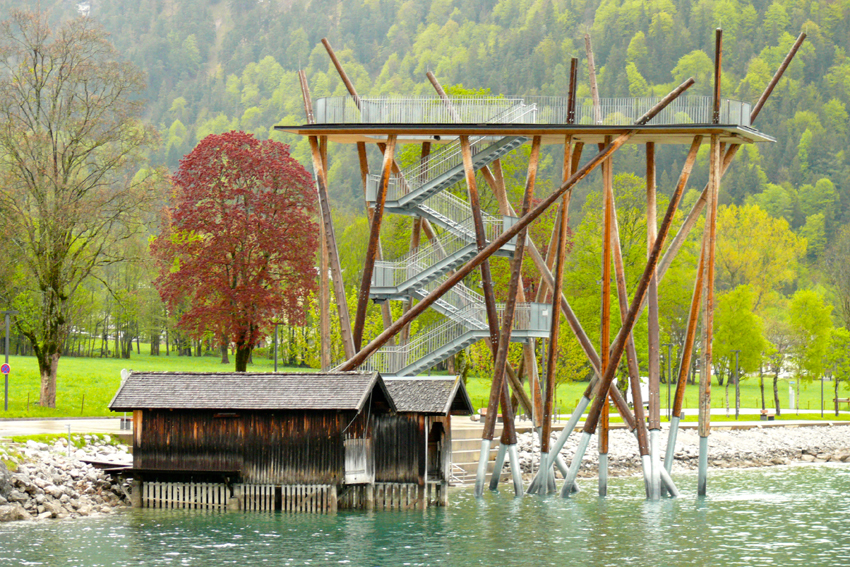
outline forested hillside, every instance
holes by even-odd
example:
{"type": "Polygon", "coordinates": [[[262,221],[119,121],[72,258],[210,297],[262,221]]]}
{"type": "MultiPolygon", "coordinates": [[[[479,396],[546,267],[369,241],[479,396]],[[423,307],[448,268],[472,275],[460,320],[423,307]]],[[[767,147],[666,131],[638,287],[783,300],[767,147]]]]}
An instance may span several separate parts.
{"type": "MultiPolygon", "coordinates": [[[[715,27],[724,29],[723,97],[754,102],[801,30],[809,37],[755,126],[778,141],[742,151],[723,181],[721,224],[731,231],[717,287],[728,292],[745,284],[751,292],[743,300],[767,322],[799,288],[814,289],[833,306],[835,322],[850,326],[850,284],[840,278],[841,250],[850,247],[850,154],[847,150],[850,100],[850,0],[755,0],[368,0],[355,2],[332,0],[91,0],[87,2],[55,1],[50,15],[56,22],[83,13],[105,26],[118,50],[147,74],[146,117],[161,134],[161,144],[149,160],[172,169],[206,135],[236,129],[292,144],[294,156],[309,168],[307,142],[273,132],[273,125],[305,122],[296,71],[305,68],[314,97],[347,94],[319,41],[328,37],[361,95],[433,94],[424,73],[431,69],[443,84],[513,95],[566,95],[570,57],[581,60],[579,96],[589,97],[583,36],[587,31],[593,39],[601,97],[661,95],[690,75],[698,80],[691,94],[711,93],[715,27]],[[760,261],[741,258],[758,229],[774,235],[783,244],[763,249],[760,261]],[[764,268],[775,256],[783,269],[773,273],[764,268]]],[[[349,148],[331,148],[330,188],[340,229],[347,280],[356,282],[365,224],[356,154],[349,148]]],[[[618,159],[619,188],[638,195],[643,157],[625,150],[618,159]]],[[[659,154],[659,190],[670,193],[684,154],[673,150],[659,154]]],[[[573,231],[592,233],[594,195],[586,188],[574,208],[573,231]]],[[[545,153],[541,177],[544,189],[560,176],[559,157],[545,153]]],[[[406,220],[388,224],[386,247],[394,250],[394,229],[405,230],[406,220]]],[[[703,152],[692,186],[704,182],[707,157],[703,152]]],[[[683,275],[675,285],[687,291],[689,278],[683,275]]],[[[669,320],[665,332],[673,341],[675,322],[669,320]]],[[[18,2],[2,0],[4,15],[18,2]]],[[[573,293],[581,293],[581,278],[573,282],[573,293]]],[[[580,267],[582,252],[578,250],[573,261],[580,267]]],[[[142,323],[136,334],[147,334],[142,323]]]]}

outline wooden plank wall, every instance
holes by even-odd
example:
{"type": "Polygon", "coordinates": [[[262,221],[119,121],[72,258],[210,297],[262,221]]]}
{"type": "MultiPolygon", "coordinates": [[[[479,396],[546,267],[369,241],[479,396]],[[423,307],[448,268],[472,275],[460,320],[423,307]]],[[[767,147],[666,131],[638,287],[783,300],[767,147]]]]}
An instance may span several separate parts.
{"type": "Polygon", "coordinates": [[[201,471],[241,471],[243,481],[249,484],[341,484],[344,479],[344,450],[341,432],[353,417],[353,412],[245,412],[216,417],[216,412],[192,410],[144,410],[135,415],[137,432],[144,430],[144,435],[136,434],[134,441],[134,468],[146,469],[201,471]]]}
{"type": "Polygon", "coordinates": [[[424,484],[425,430],[425,416],[417,414],[398,414],[374,416],[375,481],[379,483],[383,482],[424,484]]]}

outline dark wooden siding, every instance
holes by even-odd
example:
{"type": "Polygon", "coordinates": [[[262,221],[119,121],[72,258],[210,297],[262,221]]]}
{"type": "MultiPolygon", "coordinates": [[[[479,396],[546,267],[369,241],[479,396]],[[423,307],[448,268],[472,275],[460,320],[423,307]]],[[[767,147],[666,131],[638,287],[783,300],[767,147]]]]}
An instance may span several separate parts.
{"type": "Polygon", "coordinates": [[[374,416],[375,478],[376,482],[424,483],[424,416],[419,414],[398,414],[374,416]]]}
{"type": "Polygon", "coordinates": [[[134,467],[141,469],[196,471],[242,471],[242,481],[252,483],[285,484],[313,483],[340,484],[344,478],[344,453],[342,431],[354,416],[354,412],[288,412],[274,411],[239,412],[228,414],[204,410],[143,410],[139,431],[134,443],[134,467]]]}

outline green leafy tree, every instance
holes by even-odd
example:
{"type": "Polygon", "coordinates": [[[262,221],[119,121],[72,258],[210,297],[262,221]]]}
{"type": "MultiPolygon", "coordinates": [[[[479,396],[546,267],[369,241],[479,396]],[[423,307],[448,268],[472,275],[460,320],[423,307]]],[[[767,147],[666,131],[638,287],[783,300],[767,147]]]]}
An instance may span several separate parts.
{"type": "Polygon", "coordinates": [[[55,408],[58,363],[71,326],[71,315],[76,295],[83,282],[100,267],[120,260],[120,241],[137,231],[136,216],[155,195],[148,177],[135,177],[144,150],[156,139],[152,129],[140,122],[143,105],[138,96],[144,88],[143,76],[133,65],[125,63],[93,19],[80,17],[51,30],[46,13],[16,11],[0,28],[0,171],[5,189],[0,195],[0,212],[16,256],[21,262],[28,285],[25,295],[19,296],[22,314],[17,320],[18,331],[30,341],[38,361],[41,383],[39,404],[55,408]]]}
{"type": "Polygon", "coordinates": [[[819,378],[823,373],[830,342],[830,337],[832,328],[831,317],[832,306],[827,303],[821,294],[816,291],[807,289],[800,289],[792,296],[789,306],[789,323],[793,339],[792,360],[796,368],[798,399],[800,381],[810,382],[819,378]]]}
{"type": "Polygon", "coordinates": [[[761,364],[763,353],[767,345],[764,335],[762,320],[754,313],[755,294],[750,286],[743,285],[718,296],[714,316],[713,357],[718,368],[718,384],[722,386],[726,375],[726,409],[729,410],[728,390],[733,374],[737,351],[739,368],[742,373],[756,372],[761,364]]]}

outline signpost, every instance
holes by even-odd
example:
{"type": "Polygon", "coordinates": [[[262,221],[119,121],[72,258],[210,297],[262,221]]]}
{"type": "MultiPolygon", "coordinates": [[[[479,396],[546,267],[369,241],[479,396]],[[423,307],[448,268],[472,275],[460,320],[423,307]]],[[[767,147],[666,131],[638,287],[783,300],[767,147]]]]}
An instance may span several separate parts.
{"type": "Polygon", "coordinates": [[[10,365],[9,364],[9,348],[10,326],[10,316],[18,313],[17,311],[11,310],[2,311],[5,316],[5,362],[0,369],[4,375],[4,411],[8,411],[8,398],[10,365]]]}

